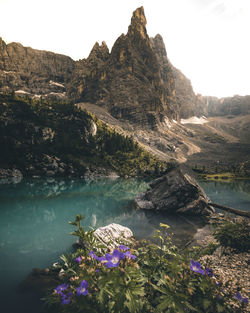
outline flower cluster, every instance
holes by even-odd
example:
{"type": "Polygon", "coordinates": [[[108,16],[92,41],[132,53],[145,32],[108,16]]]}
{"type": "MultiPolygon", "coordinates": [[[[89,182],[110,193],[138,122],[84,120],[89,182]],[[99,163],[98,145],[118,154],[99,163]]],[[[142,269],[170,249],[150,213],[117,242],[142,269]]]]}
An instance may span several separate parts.
{"type": "Polygon", "coordinates": [[[111,253],[113,254],[106,253],[105,256],[98,257],[92,250],[89,254],[92,258],[93,258],[102,263],[108,268],[111,268],[119,266],[120,260],[123,260],[126,256],[126,258],[135,260],[136,258],[136,256],[130,253],[129,248],[124,245],[120,245],[119,248],[120,249],[116,249],[111,253]],[[120,252],[122,251],[127,251],[125,252],[120,252]]]}
{"type": "MultiPolygon", "coordinates": [[[[136,256],[132,254],[129,250],[129,248],[123,245],[120,245],[118,249],[116,249],[111,253],[113,254],[106,253],[105,256],[97,256],[92,250],[89,254],[91,257],[99,262],[103,263],[106,267],[107,268],[111,268],[119,266],[121,260],[125,258],[136,260],[136,256]]],[[[77,296],[86,296],[88,293],[88,284],[87,280],[82,280],[79,287],[72,291],[68,291],[70,285],[66,284],[58,285],[54,292],[61,296],[61,303],[64,304],[69,304],[71,301],[71,297],[74,293],[77,296]]],[[[81,266],[80,263],[85,259],[81,256],[78,256],[73,260],[81,266]]],[[[70,279],[70,281],[74,281],[78,279],[79,277],[75,276],[77,277],[70,279]]],[[[94,271],[97,273],[101,270],[97,269],[94,271]]]]}
{"type": "MultiPolygon", "coordinates": [[[[66,292],[67,289],[68,291],[69,285],[67,284],[63,284],[56,287],[55,291],[61,298],[61,303],[64,304],[69,304],[71,301],[71,296],[74,294],[71,292],[64,293],[66,292]]],[[[87,291],[88,283],[86,280],[83,280],[78,288],[76,288],[76,295],[79,296],[84,295],[84,296],[88,294],[88,289],[87,291]]]]}
{"type": "MultiPolygon", "coordinates": [[[[198,262],[193,261],[195,260],[190,260],[190,269],[195,272],[202,274],[200,275],[205,275],[205,274],[210,277],[214,276],[213,270],[209,268],[207,268],[206,267],[205,272],[202,268],[200,263],[198,262]]],[[[245,304],[248,304],[248,298],[244,298],[239,292],[236,292],[235,296],[235,300],[236,299],[245,304]]],[[[221,287],[221,282],[216,282],[217,286],[221,287]]]]}
{"type": "Polygon", "coordinates": [[[69,304],[71,302],[71,298],[72,294],[71,292],[65,293],[67,294],[63,293],[69,288],[69,285],[67,284],[61,284],[63,285],[58,285],[56,289],[55,288],[55,292],[61,296],[61,303],[64,304],[69,304]]]}

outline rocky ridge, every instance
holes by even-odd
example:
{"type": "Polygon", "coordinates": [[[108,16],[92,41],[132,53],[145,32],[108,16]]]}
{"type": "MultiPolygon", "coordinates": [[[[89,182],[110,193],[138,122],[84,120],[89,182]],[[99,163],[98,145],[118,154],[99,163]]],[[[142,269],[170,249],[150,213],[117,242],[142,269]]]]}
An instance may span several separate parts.
{"type": "Polygon", "coordinates": [[[149,38],[146,28],[146,21],[143,6],[134,11],[127,34],[123,34],[116,40],[110,53],[104,43],[100,46],[96,43],[87,59],[78,62],[75,70],[76,74],[69,89],[69,93],[70,97],[83,102],[90,102],[106,108],[113,116],[119,119],[129,120],[132,123],[154,127],[166,116],[170,118],[178,118],[178,111],[176,104],[174,85],[174,81],[169,62],[168,62],[165,49],[160,50],[157,44],[159,40],[159,34],[153,41],[149,38]],[[161,64],[158,61],[163,57],[161,64]]]}
{"type": "Polygon", "coordinates": [[[37,97],[44,96],[52,98],[63,98],[67,97],[74,102],[91,102],[103,107],[116,118],[140,125],[140,127],[159,128],[165,118],[177,120],[195,115],[200,116],[213,116],[230,114],[234,115],[250,113],[250,96],[243,97],[237,96],[220,99],[213,97],[203,97],[194,93],[190,80],[171,64],[167,56],[166,49],[162,37],[158,34],[153,38],[149,38],[146,27],[146,19],[143,6],[134,11],[127,34],[123,34],[116,40],[110,52],[104,40],[100,46],[97,42],[86,59],[75,61],[66,56],[46,51],[36,50],[29,47],[24,47],[19,43],[6,44],[0,37],[0,92],[10,92],[14,90],[19,95],[37,97]]]}
{"type": "Polygon", "coordinates": [[[6,44],[0,37],[0,92],[23,91],[23,94],[28,93],[35,95],[43,95],[53,93],[62,93],[66,91],[65,84],[71,76],[73,71],[75,62],[70,57],[46,51],[36,50],[29,47],[24,47],[19,43],[14,43],[6,44]]]}

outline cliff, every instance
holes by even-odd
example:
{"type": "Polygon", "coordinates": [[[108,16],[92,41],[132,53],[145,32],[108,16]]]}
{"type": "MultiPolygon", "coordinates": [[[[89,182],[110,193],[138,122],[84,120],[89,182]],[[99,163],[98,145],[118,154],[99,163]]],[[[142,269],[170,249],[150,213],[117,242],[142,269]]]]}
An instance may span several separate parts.
{"type": "Polygon", "coordinates": [[[47,94],[52,92],[57,93],[63,93],[65,89],[64,85],[69,79],[72,74],[74,67],[74,62],[70,57],[46,51],[36,50],[28,47],[24,47],[19,43],[14,43],[6,44],[0,37],[0,91],[5,92],[16,90],[22,90],[29,93],[36,94],[47,94]]]}
{"type": "Polygon", "coordinates": [[[221,116],[230,115],[234,116],[241,115],[245,115],[250,114],[250,95],[244,96],[234,95],[236,96],[230,97],[221,98],[211,97],[201,97],[201,99],[204,105],[204,111],[207,116],[221,116]]]}

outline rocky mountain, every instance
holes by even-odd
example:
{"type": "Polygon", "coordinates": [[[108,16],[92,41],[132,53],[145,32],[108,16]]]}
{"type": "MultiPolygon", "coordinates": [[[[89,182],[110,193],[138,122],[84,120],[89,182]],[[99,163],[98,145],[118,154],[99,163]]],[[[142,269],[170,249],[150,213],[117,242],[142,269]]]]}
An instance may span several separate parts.
{"type": "Polygon", "coordinates": [[[104,41],[101,46],[95,44],[88,58],[77,63],[75,70],[74,78],[69,86],[69,95],[76,100],[84,102],[92,102],[106,108],[114,117],[124,119],[132,123],[136,123],[141,125],[155,127],[165,116],[176,119],[178,118],[178,109],[175,96],[174,80],[170,65],[167,59],[164,44],[162,48],[162,39],[159,35],[154,39],[150,39],[147,33],[146,26],[146,21],[143,6],[134,11],[127,34],[122,34],[116,41],[110,53],[104,41]]]}
{"type": "Polygon", "coordinates": [[[123,34],[116,40],[110,52],[104,40],[100,46],[97,42],[86,59],[75,61],[66,56],[46,51],[37,50],[14,43],[6,44],[0,37],[0,92],[9,92],[14,90],[19,95],[24,95],[53,97],[68,98],[75,102],[85,102],[94,103],[104,108],[114,117],[145,128],[158,129],[167,118],[177,120],[194,116],[212,116],[234,114],[248,114],[250,110],[250,96],[242,97],[238,96],[220,99],[213,97],[203,97],[194,93],[190,80],[170,63],[162,37],[158,34],[153,38],[149,38],[146,28],[146,19],[143,6],[133,12],[127,34],[123,34]]]}
{"type": "Polygon", "coordinates": [[[211,116],[223,116],[230,115],[234,116],[241,115],[245,115],[250,114],[250,95],[244,96],[234,95],[236,96],[223,98],[209,97],[201,97],[203,104],[204,111],[204,115],[211,116]]]}
{"type": "MultiPolygon", "coordinates": [[[[0,38],[0,93],[6,94],[14,90],[17,96],[22,96],[25,101],[29,98],[40,98],[47,101],[51,98],[66,98],[73,104],[78,103],[78,108],[87,109],[114,129],[125,136],[132,136],[146,149],[166,161],[176,160],[180,162],[185,162],[190,159],[195,159],[195,164],[205,160],[205,165],[209,164],[215,158],[221,162],[225,159],[224,151],[228,151],[227,157],[233,163],[236,156],[240,163],[248,161],[245,156],[248,149],[250,105],[250,96],[225,98],[205,97],[194,93],[190,80],[169,61],[162,37],[158,34],[153,38],[149,38],[146,28],[146,19],[143,6],[134,11],[126,34],[122,34],[116,41],[110,52],[105,42],[95,44],[88,57],[78,61],[74,61],[69,57],[45,51],[35,50],[16,43],[7,44],[0,38]],[[181,118],[186,119],[195,115],[209,117],[204,125],[181,124],[181,118]],[[243,142],[244,146],[242,150],[237,148],[237,156],[231,153],[231,144],[240,146],[243,142]],[[234,118],[223,118],[230,115],[234,118]]],[[[29,135],[33,138],[33,130],[29,135]]],[[[55,114],[52,119],[57,119],[55,114]]]]}
{"type": "Polygon", "coordinates": [[[24,47],[19,43],[14,43],[6,44],[0,37],[0,91],[5,92],[16,90],[14,91],[22,90],[23,92],[40,95],[55,93],[62,93],[66,91],[64,84],[68,81],[72,74],[75,64],[75,63],[70,57],[46,51],[36,50],[28,47],[24,47]]]}

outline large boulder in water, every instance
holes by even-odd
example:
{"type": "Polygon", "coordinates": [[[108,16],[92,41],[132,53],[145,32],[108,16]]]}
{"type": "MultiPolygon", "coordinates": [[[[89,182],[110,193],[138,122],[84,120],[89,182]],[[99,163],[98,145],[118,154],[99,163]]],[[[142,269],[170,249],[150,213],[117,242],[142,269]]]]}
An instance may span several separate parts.
{"type": "Polygon", "coordinates": [[[157,179],[150,184],[150,189],[136,197],[135,202],[136,207],[142,209],[148,209],[156,211],[164,211],[170,213],[183,213],[201,216],[210,216],[214,212],[213,208],[209,204],[210,200],[202,189],[194,179],[187,174],[183,173],[180,168],[175,168],[165,175],[157,179]]]}

